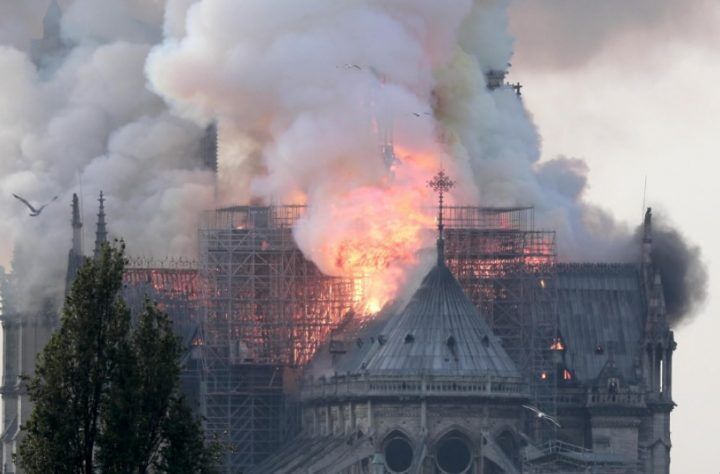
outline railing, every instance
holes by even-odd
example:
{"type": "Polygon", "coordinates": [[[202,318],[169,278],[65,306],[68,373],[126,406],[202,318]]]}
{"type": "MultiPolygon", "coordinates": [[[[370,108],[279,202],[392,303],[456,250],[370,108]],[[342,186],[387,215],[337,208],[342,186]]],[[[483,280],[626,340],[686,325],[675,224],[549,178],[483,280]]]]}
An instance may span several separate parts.
{"type": "Polygon", "coordinates": [[[490,377],[471,380],[462,380],[450,378],[416,378],[346,377],[333,377],[328,380],[322,379],[306,381],[301,391],[301,398],[305,400],[332,397],[363,397],[396,395],[425,397],[440,396],[483,397],[512,397],[523,398],[528,396],[527,384],[516,379],[490,377]]]}
{"type": "Polygon", "coordinates": [[[587,407],[598,406],[616,405],[633,406],[645,406],[645,401],[643,393],[629,392],[620,392],[614,393],[608,392],[592,393],[592,392],[588,394],[587,407]]]}
{"type": "Polygon", "coordinates": [[[197,261],[190,259],[169,257],[162,259],[158,259],[146,257],[139,257],[128,257],[127,262],[127,268],[133,270],[138,269],[142,270],[153,269],[182,270],[195,270],[199,267],[197,261]]]}
{"type": "MultiPolygon", "coordinates": [[[[252,206],[241,205],[203,212],[201,219],[200,229],[212,230],[232,228],[275,228],[292,227],[307,211],[307,207],[303,205],[252,206]]],[[[490,230],[503,230],[530,231],[534,229],[534,207],[510,207],[504,208],[465,206],[446,206],[444,219],[448,228],[460,228],[490,230]]],[[[424,208],[428,215],[436,215],[436,208],[424,208]]]]}
{"type": "Polygon", "coordinates": [[[563,472],[568,474],[581,473],[608,474],[625,474],[629,472],[642,472],[644,455],[643,448],[638,448],[638,459],[632,459],[616,453],[599,453],[587,448],[557,440],[551,440],[539,446],[527,446],[522,450],[524,472],[532,474],[563,472]],[[555,455],[564,456],[563,471],[556,470],[557,465],[548,465],[546,461],[536,465],[535,462],[555,455]],[[569,468],[572,464],[575,468],[569,468]]]}

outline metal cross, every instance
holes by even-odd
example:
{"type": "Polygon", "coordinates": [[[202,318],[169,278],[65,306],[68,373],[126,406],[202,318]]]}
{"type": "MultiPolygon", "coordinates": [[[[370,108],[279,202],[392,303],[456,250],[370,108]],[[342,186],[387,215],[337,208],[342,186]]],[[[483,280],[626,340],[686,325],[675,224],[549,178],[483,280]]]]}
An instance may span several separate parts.
{"type": "Polygon", "coordinates": [[[454,187],[455,183],[445,173],[442,169],[427,184],[433,190],[438,193],[439,197],[438,238],[438,261],[444,265],[444,255],[443,232],[444,228],[443,221],[443,212],[444,194],[454,187]]]}
{"type": "Polygon", "coordinates": [[[522,89],[524,86],[520,83],[518,82],[514,84],[513,83],[512,87],[518,97],[521,97],[522,95],[522,89]]]}

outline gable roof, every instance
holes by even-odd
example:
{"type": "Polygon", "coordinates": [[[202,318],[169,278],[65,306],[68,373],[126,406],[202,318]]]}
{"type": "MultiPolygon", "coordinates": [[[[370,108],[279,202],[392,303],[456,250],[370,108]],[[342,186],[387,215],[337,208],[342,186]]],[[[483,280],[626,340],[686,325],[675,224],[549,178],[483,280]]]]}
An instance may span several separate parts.
{"type": "Polygon", "coordinates": [[[594,382],[600,375],[608,360],[612,359],[619,374],[628,382],[636,380],[636,364],[638,360],[644,312],[643,294],[637,266],[629,264],[559,264],[557,276],[559,328],[566,346],[565,362],[579,380],[588,383],[594,382]]]}

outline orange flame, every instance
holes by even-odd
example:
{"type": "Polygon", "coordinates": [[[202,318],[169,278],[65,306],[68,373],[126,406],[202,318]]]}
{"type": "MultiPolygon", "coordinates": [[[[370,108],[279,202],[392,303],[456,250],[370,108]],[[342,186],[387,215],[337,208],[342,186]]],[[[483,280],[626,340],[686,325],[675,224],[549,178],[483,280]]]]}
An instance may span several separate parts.
{"type": "Polygon", "coordinates": [[[396,296],[405,281],[408,270],[418,263],[418,251],[428,244],[429,237],[427,229],[432,228],[434,218],[423,205],[430,196],[430,191],[421,187],[363,187],[350,191],[330,206],[328,219],[331,225],[319,244],[315,260],[321,269],[328,274],[362,279],[355,289],[355,297],[361,311],[371,314],[378,312],[386,303],[396,296]]]}

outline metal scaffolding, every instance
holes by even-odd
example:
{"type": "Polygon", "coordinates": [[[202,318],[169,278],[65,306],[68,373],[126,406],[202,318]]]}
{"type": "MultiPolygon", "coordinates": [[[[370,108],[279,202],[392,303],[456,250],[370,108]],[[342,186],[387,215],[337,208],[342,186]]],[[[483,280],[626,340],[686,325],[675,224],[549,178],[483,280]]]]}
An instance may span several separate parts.
{"type": "Polygon", "coordinates": [[[530,208],[499,208],[451,207],[446,210],[446,251],[447,263],[468,296],[481,311],[497,336],[502,339],[504,348],[531,382],[531,391],[536,403],[548,413],[556,413],[557,373],[550,349],[557,334],[556,245],[554,232],[536,231],[534,227],[534,210],[530,208]]]}
{"type": "Polygon", "coordinates": [[[206,212],[203,216],[199,232],[203,302],[202,349],[203,373],[203,414],[206,420],[206,432],[213,439],[227,439],[226,468],[233,472],[252,466],[274,452],[285,430],[282,414],[285,410],[283,398],[284,369],[301,366],[308,362],[320,345],[354,305],[355,280],[325,276],[312,262],[304,258],[293,239],[292,226],[306,209],[302,206],[275,207],[235,207],[206,212]]]}
{"type": "MultiPolygon", "coordinates": [[[[305,210],[304,206],[255,207],[244,206],[205,212],[199,230],[202,319],[200,340],[203,366],[201,406],[208,436],[226,443],[226,467],[230,473],[250,467],[273,453],[289,428],[284,421],[292,414],[283,397],[288,370],[305,365],[357,302],[361,279],[328,277],[303,256],[293,239],[292,228],[305,210]]],[[[446,251],[447,263],[470,298],[481,310],[513,359],[533,381],[532,388],[536,403],[549,412],[555,412],[555,375],[550,348],[556,334],[555,233],[534,231],[534,214],[532,208],[506,208],[449,207],[446,212],[446,251]]]]}

